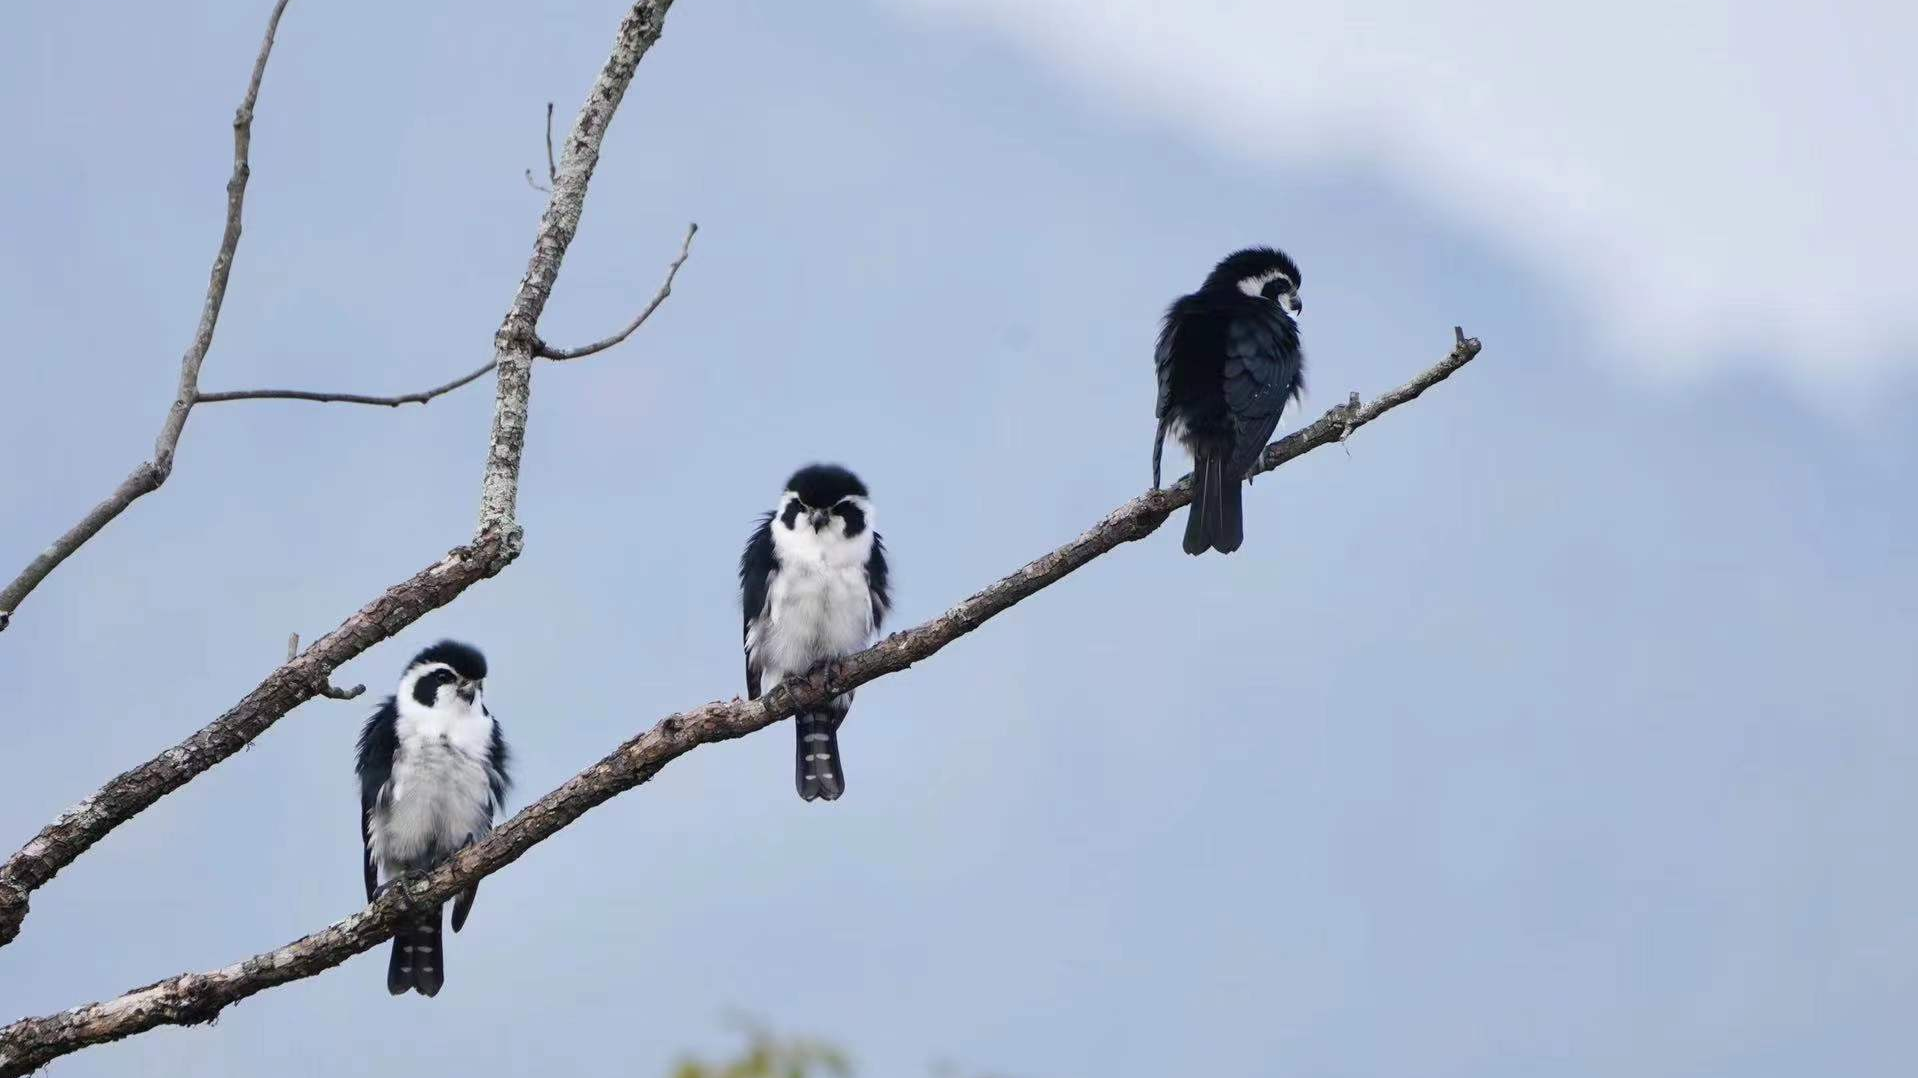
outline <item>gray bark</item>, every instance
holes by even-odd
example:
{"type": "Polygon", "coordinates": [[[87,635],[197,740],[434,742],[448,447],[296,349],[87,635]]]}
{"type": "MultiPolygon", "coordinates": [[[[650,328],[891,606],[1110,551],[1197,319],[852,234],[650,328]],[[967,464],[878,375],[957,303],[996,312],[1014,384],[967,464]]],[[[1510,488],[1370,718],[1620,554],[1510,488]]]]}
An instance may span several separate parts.
{"type": "Polygon", "coordinates": [[[519,465],[524,446],[533,359],[541,347],[536,326],[556,280],[565,254],[578,230],[588,184],[597,165],[602,139],[642,57],[659,37],[670,0],[635,3],[619,26],[613,50],[595,81],[565,141],[548,207],[543,217],[529,266],[495,339],[498,390],[479,519],[481,533],[512,523],[515,515],[519,465]]]}

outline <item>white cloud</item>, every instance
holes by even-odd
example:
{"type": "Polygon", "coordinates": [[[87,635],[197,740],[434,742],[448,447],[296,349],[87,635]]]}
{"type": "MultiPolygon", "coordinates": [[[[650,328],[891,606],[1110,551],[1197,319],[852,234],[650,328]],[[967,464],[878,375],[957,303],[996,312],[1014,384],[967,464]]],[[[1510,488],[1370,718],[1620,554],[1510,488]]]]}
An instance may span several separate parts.
{"type": "Polygon", "coordinates": [[[1363,158],[1384,163],[1412,191],[1498,235],[1600,306],[1620,331],[1619,346],[1658,374],[1686,376],[1738,355],[1775,359],[1805,385],[1856,387],[1918,357],[1918,305],[1911,264],[1918,239],[1918,64],[1918,5],[1620,0],[1588,6],[1503,0],[1445,4],[1364,0],[1341,3],[1127,0],[894,0],[907,6],[993,30],[1126,106],[1183,126],[1236,154],[1290,164],[1363,158]]]}

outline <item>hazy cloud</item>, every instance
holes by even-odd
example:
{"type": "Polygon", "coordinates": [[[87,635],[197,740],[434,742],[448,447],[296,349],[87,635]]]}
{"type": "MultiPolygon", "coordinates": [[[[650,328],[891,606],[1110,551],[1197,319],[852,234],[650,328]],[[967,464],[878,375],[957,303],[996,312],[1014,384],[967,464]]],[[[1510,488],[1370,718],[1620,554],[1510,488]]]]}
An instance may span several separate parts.
{"type": "Polygon", "coordinates": [[[1661,3],[1637,0],[1585,8],[1491,0],[1443,5],[1381,2],[1317,5],[1236,2],[1171,5],[1135,0],[893,0],[1001,34],[1128,109],[1155,116],[1249,159],[1290,164],[1374,162],[1438,205],[1502,236],[1616,326],[1622,353],[1658,376],[1694,374],[1730,362],[1776,361],[1796,381],[1851,389],[1913,359],[1918,319],[1906,256],[1918,238],[1918,220],[1905,205],[1918,180],[1913,128],[1918,79],[1905,53],[1918,35],[1918,9],[1887,4],[1661,3]]]}

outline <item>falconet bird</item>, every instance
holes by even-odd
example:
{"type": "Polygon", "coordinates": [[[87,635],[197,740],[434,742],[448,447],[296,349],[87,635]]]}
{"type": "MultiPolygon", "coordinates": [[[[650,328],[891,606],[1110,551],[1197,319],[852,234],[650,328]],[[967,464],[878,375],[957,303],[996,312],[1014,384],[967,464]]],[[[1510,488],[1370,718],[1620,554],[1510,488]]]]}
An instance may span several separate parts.
{"type": "MultiPolygon", "coordinates": [[[[874,510],[867,488],[853,473],[839,466],[814,464],[794,472],[773,511],[762,516],[739,561],[748,695],[755,700],[790,678],[802,678],[817,665],[862,650],[874,637],[890,605],[887,564],[882,540],[874,529],[874,510]]],[[[835,800],[844,792],[845,780],[836,734],[854,698],[848,690],[816,711],[796,716],[796,785],[802,800],[835,800]]]]}
{"type": "MultiPolygon", "coordinates": [[[[360,781],[364,884],[369,903],[380,889],[405,875],[425,871],[490,831],[508,788],[508,750],[499,725],[490,715],[482,693],[488,665],[480,651],[461,642],[443,641],[419,653],[407,667],[395,692],[366,723],[359,738],[356,770],[360,781]]],[[[428,998],[437,994],[445,978],[440,906],[408,918],[395,932],[386,983],[394,996],[414,989],[428,998]]],[[[451,924],[459,932],[470,913],[478,887],[477,881],[454,899],[451,924]]]]}
{"type": "Polygon", "coordinates": [[[1303,361],[1296,320],[1301,312],[1299,268],[1286,254],[1271,248],[1249,248],[1227,256],[1212,271],[1198,290],[1177,300],[1168,308],[1156,349],[1158,430],[1153,449],[1153,489],[1159,489],[1162,445],[1168,432],[1188,449],[1194,461],[1193,494],[1182,548],[1189,554],[1237,551],[1243,540],[1241,485],[1275,430],[1286,402],[1297,398],[1303,387],[1303,361]]]}

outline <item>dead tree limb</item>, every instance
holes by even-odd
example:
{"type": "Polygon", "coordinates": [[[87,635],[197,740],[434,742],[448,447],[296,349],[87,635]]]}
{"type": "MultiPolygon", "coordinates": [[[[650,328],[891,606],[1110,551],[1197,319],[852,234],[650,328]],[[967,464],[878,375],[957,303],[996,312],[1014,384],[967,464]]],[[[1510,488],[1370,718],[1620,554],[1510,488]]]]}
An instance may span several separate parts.
{"type": "Polygon", "coordinates": [[[0,590],[0,631],[5,631],[20,603],[56,568],[136,500],[158,489],[170,475],[177,446],[190,412],[197,401],[199,372],[212,344],[241,235],[244,199],[250,172],[249,156],[252,124],[263,77],[287,0],[276,0],[242,100],[232,120],[234,150],[232,171],[226,187],[227,214],[195,335],[182,358],[177,394],[158,434],[152,459],[142,463],[106,498],[32,560],[21,573],[0,590]]]}
{"type": "Polygon", "coordinates": [[[281,389],[266,389],[201,393],[199,403],[214,403],[231,401],[276,399],[364,404],[394,407],[409,403],[423,404],[477,380],[494,369],[494,363],[489,361],[477,369],[454,380],[424,391],[394,396],[376,396],[363,394],[281,389]]]}
{"type": "Polygon", "coordinates": [[[669,296],[677,273],[689,256],[691,243],[698,229],[697,223],[691,223],[688,228],[678,255],[670,265],[665,278],[657,292],[639,314],[618,333],[588,345],[569,349],[554,348],[541,341],[536,352],[540,357],[558,361],[582,358],[611,348],[621,343],[635,332],[669,296]]]}
{"type": "MultiPolygon", "coordinates": [[[[200,403],[273,399],[349,403],[393,407],[409,403],[423,404],[477,380],[496,368],[496,361],[490,361],[477,369],[451,382],[420,392],[394,396],[378,396],[348,393],[279,389],[267,389],[202,393],[197,397],[200,403]]],[[[690,246],[699,226],[690,224],[677,257],[670,263],[663,283],[636,318],[615,335],[579,348],[556,349],[540,341],[536,354],[541,358],[560,361],[580,358],[604,351],[621,343],[637,331],[670,295],[677,273],[690,256],[690,246]]]]}
{"type": "Polygon", "coordinates": [[[532,364],[539,343],[538,322],[556,280],[562,260],[579,227],[587,186],[597,165],[603,137],[642,57],[659,37],[671,0],[635,3],[620,24],[613,49],[589,93],[566,140],[531,261],[494,342],[498,389],[479,519],[480,532],[513,525],[520,459],[523,451],[532,364]]]}
{"type": "MultiPolygon", "coordinates": [[[[1113,549],[1148,536],[1192,497],[1189,474],[1173,486],[1136,496],[1076,538],[969,597],[939,617],[890,637],[803,681],[789,682],[756,701],[718,701],[664,718],[511,818],[482,840],[426,873],[400,881],[360,912],[280,948],[213,971],[179,975],[113,999],[0,1027],[0,1078],[26,1074],[63,1054],[163,1026],[211,1022],[224,1007],[274,986],[316,975],[391,937],[395,925],[411,911],[436,907],[475,881],[501,869],[596,806],[650,779],[671,761],[701,745],[743,737],[802,710],[817,708],[835,695],[927,659],[1003,611],[1113,549]]],[[[1363,407],[1341,404],[1307,426],[1267,446],[1254,470],[1262,474],[1323,445],[1338,443],[1388,411],[1414,399],[1470,362],[1481,346],[1457,330],[1455,347],[1443,361],[1363,407]]]]}
{"type": "Polygon", "coordinates": [[[476,539],[368,604],[300,655],[281,666],[232,709],[174,748],[119,776],[51,824],[0,866],[0,947],[14,939],[28,910],[28,895],[120,824],[244,747],[301,702],[324,693],[331,673],[340,665],[446,603],[478,581],[497,574],[521,552],[522,536],[513,514],[524,439],[537,320],[555,282],[561,260],[575,232],[605,130],[642,56],[658,38],[671,0],[639,0],[622,21],[611,56],[594,83],[568,141],[565,163],[537,234],[529,267],[496,337],[495,363],[500,373],[495,416],[482,487],[482,516],[476,539]]]}

